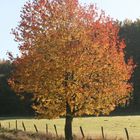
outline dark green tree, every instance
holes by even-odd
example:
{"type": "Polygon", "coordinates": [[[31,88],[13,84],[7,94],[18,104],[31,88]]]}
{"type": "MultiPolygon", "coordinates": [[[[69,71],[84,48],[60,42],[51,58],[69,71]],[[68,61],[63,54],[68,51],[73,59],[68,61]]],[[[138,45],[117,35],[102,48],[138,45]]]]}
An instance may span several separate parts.
{"type": "Polygon", "coordinates": [[[21,100],[19,96],[16,95],[14,91],[12,91],[8,84],[7,80],[9,77],[13,68],[12,67],[12,63],[11,65],[10,61],[6,60],[0,60],[0,116],[9,116],[13,115],[11,116],[24,115],[29,115],[33,113],[30,106],[31,106],[32,102],[30,99],[31,99],[31,94],[24,93],[24,99],[21,100]]]}
{"type": "Polygon", "coordinates": [[[130,107],[132,107],[133,111],[137,111],[139,110],[140,102],[140,19],[138,19],[134,21],[126,19],[126,20],[121,23],[120,26],[121,27],[120,30],[119,35],[120,33],[120,37],[125,39],[126,45],[125,51],[126,55],[126,58],[129,58],[131,56],[133,57],[134,61],[136,64],[137,65],[134,72],[133,76],[131,80],[132,80],[134,86],[134,90],[133,99],[130,104],[130,107]]]}

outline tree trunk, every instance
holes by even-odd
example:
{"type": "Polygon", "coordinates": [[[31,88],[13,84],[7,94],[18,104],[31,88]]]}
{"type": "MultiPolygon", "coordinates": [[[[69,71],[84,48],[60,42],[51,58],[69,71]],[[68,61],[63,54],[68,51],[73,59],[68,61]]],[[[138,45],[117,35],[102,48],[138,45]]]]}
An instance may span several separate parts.
{"type": "Polygon", "coordinates": [[[70,105],[69,106],[68,102],[66,102],[66,115],[65,128],[65,139],[68,140],[72,140],[73,139],[72,134],[72,123],[73,117],[71,112],[70,105]]]}

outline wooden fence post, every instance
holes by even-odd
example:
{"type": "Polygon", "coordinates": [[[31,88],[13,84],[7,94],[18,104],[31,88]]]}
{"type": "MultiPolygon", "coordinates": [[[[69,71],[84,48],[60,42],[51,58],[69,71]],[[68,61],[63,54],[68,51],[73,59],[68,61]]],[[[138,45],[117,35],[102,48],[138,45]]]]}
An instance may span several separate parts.
{"type": "Polygon", "coordinates": [[[15,128],[17,131],[18,128],[17,123],[17,119],[15,122],[15,128]]]}
{"type": "Polygon", "coordinates": [[[57,138],[58,136],[58,134],[57,129],[55,124],[54,123],[54,127],[56,134],[57,138]]]}
{"type": "Polygon", "coordinates": [[[25,132],[26,130],[26,128],[24,122],[22,122],[22,125],[25,132]]]}
{"type": "Polygon", "coordinates": [[[11,124],[10,126],[10,122],[8,124],[10,130],[11,124]]]}
{"type": "Polygon", "coordinates": [[[46,123],[46,135],[48,135],[48,125],[46,123]]]}
{"type": "Polygon", "coordinates": [[[80,129],[83,139],[85,137],[82,127],[80,125],[80,129]]]}
{"type": "Polygon", "coordinates": [[[38,130],[36,125],[34,123],[34,127],[36,131],[37,134],[38,132],[38,130]]]}
{"type": "Polygon", "coordinates": [[[125,130],[126,135],[127,139],[128,140],[129,140],[129,136],[127,128],[124,128],[125,130]]]}
{"type": "Polygon", "coordinates": [[[101,128],[102,135],[102,139],[105,140],[104,132],[103,125],[101,128]]]}

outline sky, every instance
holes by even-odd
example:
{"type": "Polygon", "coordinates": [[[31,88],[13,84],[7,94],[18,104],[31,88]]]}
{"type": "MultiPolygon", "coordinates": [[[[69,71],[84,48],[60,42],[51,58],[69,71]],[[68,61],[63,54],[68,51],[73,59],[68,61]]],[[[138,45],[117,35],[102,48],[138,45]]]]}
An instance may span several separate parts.
{"type": "MultiPolygon", "coordinates": [[[[6,59],[9,57],[5,54],[8,52],[12,52],[15,56],[18,55],[19,51],[18,50],[18,44],[14,41],[14,37],[11,33],[11,29],[16,27],[17,26],[19,21],[20,21],[20,11],[24,4],[27,0],[0,0],[1,4],[0,2],[0,59],[6,59]]],[[[140,18],[140,0],[79,0],[80,3],[84,3],[87,4],[92,3],[96,3],[96,4],[99,9],[103,9],[107,15],[110,15],[113,19],[117,19],[121,21],[125,20],[126,18],[129,19],[134,20],[138,18],[140,18]]]]}

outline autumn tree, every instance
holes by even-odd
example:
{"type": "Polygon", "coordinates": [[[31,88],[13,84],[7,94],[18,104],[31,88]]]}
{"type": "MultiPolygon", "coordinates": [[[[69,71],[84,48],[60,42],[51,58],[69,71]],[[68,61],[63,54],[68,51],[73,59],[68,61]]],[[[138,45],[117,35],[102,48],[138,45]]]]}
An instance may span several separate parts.
{"type": "Polygon", "coordinates": [[[90,115],[108,114],[120,104],[124,104],[129,98],[133,86],[129,82],[133,69],[133,61],[130,59],[125,62],[123,48],[124,50],[125,45],[124,41],[119,39],[118,34],[119,29],[118,25],[103,12],[98,12],[98,11],[95,5],[83,6],[79,4],[78,0],[41,0],[35,1],[31,2],[27,2],[24,6],[21,15],[21,20],[19,26],[13,31],[16,41],[19,42],[19,48],[21,55],[17,58],[13,58],[14,71],[9,83],[16,92],[21,93],[25,91],[34,94],[34,103],[33,107],[36,111],[38,115],[45,116],[51,119],[62,116],[66,116],[65,129],[65,136],[67,140],[72,140],[72,121],[74,116],[79,116],[87,114],[90,115]]]}

